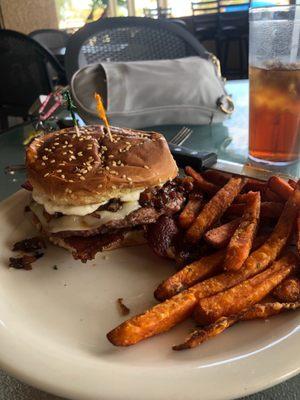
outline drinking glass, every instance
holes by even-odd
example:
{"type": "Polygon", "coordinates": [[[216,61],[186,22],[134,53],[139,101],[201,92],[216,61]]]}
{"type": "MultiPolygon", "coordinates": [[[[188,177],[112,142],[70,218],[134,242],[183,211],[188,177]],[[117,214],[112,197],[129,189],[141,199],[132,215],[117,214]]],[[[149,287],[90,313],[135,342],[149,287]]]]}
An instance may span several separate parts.
{"type": "Polygon", "coordinates": [[[295,6],[278,6],[262,8],[251,8],[249,15],[250,26],[249,41],[249,69],[250,91],[249,142],[249,157],[257,161],[285,165],[299,160],[300,150],[300,19],[300,5],[295,6]]]}

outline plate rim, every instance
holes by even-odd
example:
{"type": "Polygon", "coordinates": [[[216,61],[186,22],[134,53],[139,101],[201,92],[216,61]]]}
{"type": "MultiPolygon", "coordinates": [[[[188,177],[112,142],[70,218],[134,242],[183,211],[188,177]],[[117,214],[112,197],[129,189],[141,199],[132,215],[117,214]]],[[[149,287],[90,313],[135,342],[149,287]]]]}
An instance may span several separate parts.
{"type": "MultiPolygon", "coordinates": [[[[174,396],[174,381],[178,373],[177,369],[166,371],[165,375],[160,377],[161,369],[146,368],[138,366],[126,368],[126,364],[108,363],[102,360],[103,367],[110,365],[107,371],[102,370],[102,389],[100,393],[97,385],[86,392],[86,387],[82,385],[70,387],[70,381],[59,369],[51,373],[46,371],[42,372],[44,367],[41,356],[47,356],[47,351],[28,353],[35,345],[25,346],[13,336],[5,326],[0,323],[0,337],[2,344],[0,348],[0,367],[9,374],[34,387],[52,394],[73,399],[100,400],[137,400],[141,398],[140,393],[146,392],[142,400],[166,400],[172,396],[175,400],[182,399],[182,393],[178,392],[179,397],[174,396]],[[161,386],[153,392],[152,381],[161,386]],[[29,353],[31,358],[30,366],[28,366],[28,357],[29,353]],[[144,380],[138,379],[139,375],[143,376],[144,380]],[[117,375],[118,385],[114,384],[117,375]],[[166,385],[161,389],[164,380],[166,385]]],[[[300,323],[296,328],[276,343],[242,358],[217,365],[212,373],[213,377],[223,375],[222,379],[227,379],[234,372],[238,378],[236,385],[228,385],[221,390],[216,387],[217,393],[209,393],[207,399],[222,400],[233,399],[259,392],[291,378],[300,372],[300,357],[295,357],[291,359],[300,337],[300,323]],[[263,376],[260,380],[252,371],[249,378],[249,372],[258,365],[265,366],[263,376]],[[276,358],[280,360],[280,367],[274,364],[276,358]]],[[[187,368],[182,369],[181,377],[186,381],[179,380],[179,387],[195,384],[198,368],[187,368]]],[[[4,208],[10,208],[26,194],[25,190],[21,190],[0,203],[0,218],[4,208]]],[[[71,372],[70,360],[58,360],[57,366],[67,365],[70,370],[67,375],[71,372]]],[[[192,391],[184,400],[195,400],[192,391]]],[[[205,377],[210,368],[202,368],[205,377]]],[[[48,353],[48,361],[54,356],[48,353]]],[[[198,393],[201,388],[196,385],[198,393]]]]}

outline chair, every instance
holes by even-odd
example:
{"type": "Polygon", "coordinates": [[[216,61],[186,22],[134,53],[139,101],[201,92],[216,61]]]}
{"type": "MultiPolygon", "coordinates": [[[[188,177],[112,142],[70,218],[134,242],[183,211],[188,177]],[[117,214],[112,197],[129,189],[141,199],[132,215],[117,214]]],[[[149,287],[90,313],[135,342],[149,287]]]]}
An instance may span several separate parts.
{"type": "Polygon", "coordinates": [[[148,60],[171,59],[197,55],[205,57],[207,53],[203,46],[199,43],[197,39],[184,28],[180,26],[163,20],[137,17],[121,17],[117,18],[112,18],[102,19],[86,25],[71,37],[67,46],[65,63],[68,81],[70,82],[72,76],[78,69],[87,65],[103,61],[127,61],[148,60]]]}
{"type": "Polygon", "coordinates": [[[207,14],[212,13],[210,14],[217,13],[218,13],[219,9],[218,0],[205,0],[207,1],[193,2],[191,3],[193,16],[207,14]]]}
{"type": "Polygon", "coordinates": [[[248,30],[248,19],[249,1],[237,4],[233,4],[227,0],[219,0],[219,5],[220,9],[219,16],[219,23],[218,30],[220,45],[223,49],[223,53],[221,57],[222,65],[225,76],[233,76],[235,75],[240,78],[247,76],[249,31],[248,30]],[[238,47],[238,58],[239,64],[237,68],[233,69],[228,67],[228,62],[230,47],[232,43],[236,43],[238,47]]]}
{"type": "Polygon", "coordinates": [[[152,9],[144,8],[144,13],[145,17],[154,18],[170,18],[172,15],[172,10],[171,8],[167,8],[157,7],[159,8],[152,9]]]}
{"type": "Polygon", "coordinates": [[[38,30],[35,30],[28,35],[35,40],[48,49],[49,49],[52,54],[56,57],[63,66],[64,61],[64,56],[66,47],[69,39],[69,35],[66,32],[54,29],[42,29],[38,30]]]}
{"type": "Polygon", "coordinates": [[[0,55],[1,59],[0,68],[1,83],[0,88],[0,113],[2,128],[6,130],[8,123],[8,116],[17,116],[26,118],[30,107],[40,94],[47,94],[53,90],[55,82],[65,83],[65,76],[64,71],[60,64],[48,50],[31,38],[18,32],[10,30],[0,30],[0,55]],[[49,66],[56,72],[56,81],[52,80],[49,74],[49,66]]]}
{"type": "Polygon", "coordinates": [[[54,29],[39,29],[41,30],[36,30],[30,33],[29,36],[37,41],[45,47],[49,49],[49,50],[53,52],[57,49],[65,48],[69,39],[69,35],[66,32],[54,29]]]}
{"type": "Polygon", "coordinates": [[[220,52],[217,39],[218,23],[219,5],[217,0],[206,0],[208,1],[194,2],[191,3],[192,11],[192,21],[194,33],[201,42],[211,40],[215,42],[216,51],[218,59],[220,56],[220,52]]]}

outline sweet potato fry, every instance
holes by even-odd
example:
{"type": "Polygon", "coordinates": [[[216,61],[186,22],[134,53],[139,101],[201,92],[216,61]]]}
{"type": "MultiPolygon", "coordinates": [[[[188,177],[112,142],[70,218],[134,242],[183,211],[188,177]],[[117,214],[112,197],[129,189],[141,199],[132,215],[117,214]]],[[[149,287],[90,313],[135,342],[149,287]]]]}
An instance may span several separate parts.
{"type": "Polygon", "coordinates": [[[220,271],[220,264],[223,262],[225,254],[225,250],[221,250],[209,256],[200,258],[200,260],[194,262],[184,267],[184,268],[168,278],[158,286],[154,293],[155,298],[162,301],[175,295],[192,286],[196,283],[220,271]]]}
{"type": "Polygon", "coordinates": [[[240,223],[233,235],[228,245],[224,262],[223,267],[225,271],[236,271],[240,269],[247,258],[249,254],[252,247],[253,241],[256,234],[260,213],[260,207],[261,203],[260,198],[260,192],[249,192],[249,200],[244,212],[240,223]]]}
{"type": "MultiPolygon", "coordinates": [[[[225,250],[214,253],[209,256],[202,257],[201,259],[188,265],[178,272],[165,280],[164,282],[160,284],[154,293],[155,298],[160,301],[163,301],[188,288],[194,285],[198,282],[209,277],[209,276],[217,273],[221,269],[222,265],[221,263],[225,256],[225,250]],[[219,257],[221,260],[219,263],[219,257]]],[[[219,275],[219,278],[215,281],[213,277],[211,281],[208,280],[208,291],[204,291],[201,296],[214,294],[214,286],[219,279],[222,280],[222,275],[219,275]]],[[[255,250],[259,247],[266,241],[267,237],[266,235],[262,235],[255,238],[253,244],[253,250],[255,250]]],[[[224,287],[227,288],[227,282],[224,287]]],[[[231,285],[229,282],[229,288],[231,285]]]]}
{"type": "MultiPolygon", "coordinates": [[[[248,193],[244,193],[237,195],[235,199],[234,200],[233,204],[239,204],[243,203],[245,207],[249,199],[249,191],[248,193]]],[[[251,190],[250,193],[252,193],[251,190]]]]}
{"type": "Polygon", "coordinates": [[[279,195],[274,192],[269,188],[267,187],[265,191],[263,192],[262,197],[262,201],[271,202],[273,202],[277,203],[285,201],[279,195]]]}
{"type": "Polygon", "coordinates": [[[286,279],[273,290],[271,294],[275,297],[280,301],[285,302],[294,302],[300,300],[300,278],[296,277],[291,277],[286,279]]]}
{"type": "Polygon", "coordinates": [[[220,187],[224,186],[230,179],[232,176],[228,173],[208,169],[208,170],[202,172],[202,176],[208,181],[220,187]]]}
{"type": "MultiPolygon", "coordinates": [[[[257,179],[248,178],[248,180],[244,188],[243,187],[243,192],[253,191],[257,191],[261,192],[263,201],[271,201],[278,202],[282,199],[278,196],[267,187],[267,183],[263,181],[255,180],[257,179]],[[266,197],[264,197],[265,192],[267,192],[266,197]]],[[[229,180],[232,176],[230,174],[214,170],[207,170],[201,173],[204,179],[220,187],[224,186],[229,180]]]]}
{"type": "Polygon", "coordinates": [[[258,249],[251,253],[241,269],[236,272],[226,272],[206,280],[197,284],[189,289],[196,292],[198,299],[211,296],[228,289],[263,271],[266,267],[276,259],[283,249],[287,242],[292,231],[297,212],[298,207],[300,207],[300,192],[298,189],[289,200],[285,204],[284,209],[272,233],[269,237],[258,249]]]}
{"type": "Polygon", "coordinates": [[[266,319],[274,315],[276,315],[282,312],[291,310],[295,310],[300,307],[300,300],[295,302],[286,302],[282,303],[278,302],[274,302],[260,303],[256,304],[246,311],[240,319],[243,320],[266,319]]]}
{"type": "MultiPolygon", "coordinates": [[[[271,202],[280,203],[285,202],[282,198],[272,191],[267,187],[265,187],[265,189],[257,192],[261,193],[261,200],[264,202],[271,202]]],[[[248,199],[248,194],[252,192],[250,191],[247,193],[244,193],[240,194],[235,198],[234,203],[247,203],[248,199]]]]}
{"type": "Polygon", "coordinates": [[[245,180],[241,178],[231,178],[229,182],[221,189],[217,193],[208,203],[206,203],[202,210],[194,222],[187,231],[185,237],[186,241],[192,243],[197,243],[206,231],[223,215],[226,210],[231,204],[236,196],[244,186],[245,180]]]}
{"type": "Polygon", "coordinates": [[[215,322],[216,321],[223,316],[228,316],[236,314],[252,306],[264,298],[275,287],[292,272],[294,271],[298,263],[298,259],[293,253],[289,253],[266,270],[255,276],[231,288],[226,291],[207,298],[200,299],[195,310],[194,316],[197,322],[204,325],[215,322]]]}
{"type": "Polygon", "coordinates": [[[210,296],[230,288],[264,270],[271,262],[275,260],[287,242],[293,227],[300,201],[300,190],[295,190],[294,194],[286,203],[282,214],[277,223],[272,234],[263,245],[249,256],[241,270],[234,272],[226,272],[196,284],[192,287],[153,307],[144,313],[130,319],[126,321],[110,332],[106,335],[112,344],[119,346],[127,346],[132,345],[142,340],[168,330],[191,315],[199,299],[210,296]]]}
{"type": "Polygon", "coordinates": [[[254,251],[256,250],[263,245],[266,240],[268,239],[269,235],[265,234],[261,234],[257,236],[254,239],[252,247],[252,251],[254,251]]]}
{"type": "Polygon", "coordinates": [[[297,182],[292,179],[290,179],[289,178],[288,183],[294,190],[296,188],[297,182]]]}
{"type": "Polygon", "coordinates": [[[300,190],[296,189],[293,194],[285,204],[283,210],[275,227],[272,233],[263,245],[251,254],[245,262],[241,270],[245,271],[245,275],[249,275],[245,279],[260,272],[276,259],[287,243],[290,237],[300,204],[300,190]],[[251,274],[247,274],[251,271],[251,274]]]}
{"type": "Polygon", "coordinates": [[[256,192],[258,191],[262,193],[263,193],[267,186],[267,183],[265,182],[250,178],[248,178],[247,182],[244,187],[242,191],[244,193],[246,193],[250,191],[256,192]]]}
{"type": "Polygon", "coordinates": [[[205,233],[204,236],[205,241],[215,248],[222,248],[226,247],[229,243],[232,236],[239,225],[242,218],[238,218],[216,228],[210,230],[205,233]]]}
{"type": "MultiPolygon", "coordinates": [[[[261,203],[260,216],[262,218],[266,218],[275,219],[279,217],[282,211],[284,206],[282,203],[267,202],[263,202],[261,203]]],[[[225,214],[227,216],[241,216],[243,213],[245,209],[246,205],[245,203],[242,203],[238,204],[232,204],[227,210],[225,214]]]]}
{"type": "Polygon", "coordinates": [[[297,250],[300,257],[300,211],[299,211],[297,219],[296,236],[296,242],[297,250]]]}
{"type": "Polygon", "coordinates": [[[268,187],[274,192],[280,196],[283,200],[287,200],[291,195],[292,194],[294,189],[290,186],[288,182],[287,182],[283,179],[277,176],[272,176],[268,181],[268,187]]]}
{"type": "Polygon", "coordinates": [[[219,187],[210,182],[206,181],[202,176],[201,174],[195,171],[192,167],[188,166],[185,169],[185,171],[186,175],[190,176],[194,179],[194,183],[196,187],[205,193],[209,194],[210,195],[214,195],[219,189],[219,187]]]}
{"type": "Polygon", "coordinates": [[[260,217],[263,218],[275,219],[279,217],[281,215],[284,205],[283,203],[267,202],[262,202],[261,205],[260,217]]]}
{"type": "Polygon", "coordinates": [[[186,338],[184,342],[178,345],[173,346],[172,349],[176,351],[185,350],[190,349],[196,347],[211,338],[216,336],[220,334],[225,330],[234,324],[239,321],[240,315],[234,315],[227,317],[223,317],[214,323],[200,329],[196,329],[186,338]]]}
{"type": "Polygon", "coordinates": [[[291,310],[295,310],[300,307],[300,301],[292,303],[281,303],[277,302],[265,303],[262,304],[260,303],[254,305],[247,310],[242,312],[238,314],[227,317],[221,317],[219,320],[208,326],[200,329],[195,329],[186,339],[183,343],[179,345],[173,346],[173,350],[184,350],[193,348],[201,344],[207,340],[221,333],[228,328],[234,324],[240,321],[252,320],[257,319],[265,319],[282,312],[291,310]]]}
{"type": "Polygon", "coordinates": [[[127,346],[132,345],[142,340],[168,330],[191,315],[193,309],[197,299],[193,291],[185,291],[164,302],[153,307],[145,313],[134,317],[126,321],[107,334],[108,341],[117,346],[127,346]]]}
{"type": "Polygon", "coordinates": [[[179,226],[183,228],[183,229],[187,229],[193,222],[199,213],[204,204],[203,197],[191,197],[191,195],[186,205],[183,210],[179,216],[178,220],[179,226]]]}

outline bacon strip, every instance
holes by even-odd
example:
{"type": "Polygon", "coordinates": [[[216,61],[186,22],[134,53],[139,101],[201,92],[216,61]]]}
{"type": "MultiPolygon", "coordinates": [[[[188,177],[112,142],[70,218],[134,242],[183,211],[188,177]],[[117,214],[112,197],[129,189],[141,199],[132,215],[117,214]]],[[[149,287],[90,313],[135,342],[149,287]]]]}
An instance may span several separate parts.
{"type": "Polygon", "coordinates": [[[94,259],[96,254],[101,251],[113,249],[114,248],[121,244],[124,239],[124,231],[119,231],[119,232],[108,234],[101,234],[93,236],[81,237],[76,236],[64,238],[52,237],[50,235],[50,240],[54,243],[67,248],[71,251],[74,258],[80,260],[85,263],[89,260],[94,259]]]}

